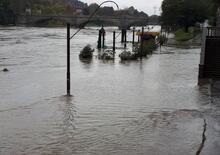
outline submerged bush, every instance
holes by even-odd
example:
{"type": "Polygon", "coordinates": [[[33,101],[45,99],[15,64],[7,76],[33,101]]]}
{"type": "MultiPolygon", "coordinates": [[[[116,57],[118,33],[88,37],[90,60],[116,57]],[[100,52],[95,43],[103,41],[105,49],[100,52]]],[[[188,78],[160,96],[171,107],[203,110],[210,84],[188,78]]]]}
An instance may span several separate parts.
{"type": "Polygon", "coordinates": [[[86,58],[84,59],[88,58],[92,58],[94,50],[94,49],[91,48],[91,45],[87,44],[89,45],[86,45],[80,53],[79,57],[82,58],[86,58]]]}
{"type": "Polygon", "coordinates": [[[175,33],[175,40],[180,41],[187,41],[193,38],[202,31],[198,28],[196,27],[190,27],[187,33],[184,29],[178,29],[175,33]]]}
{"type": "Polygon", "coordinates": [[[154,50],[156,50],[158,46],[157,45],[154,39],[149,39],[151,40],[144,41],[143,44],[143,50],[141,54],[141,45],[137,44],[139,45],[135,45],[134,50],[134,52],[138,54],[138,56],[147,56],[148,54],[152,54],[154,50]]]}
{"type": "Polygon", "coordinates": [[[115,54],[115,52],[111,50],[106,50],[103,52],[99,53],[98,58],[104,60],[114,60],[115,54]]]}
{"type": "Polygon", "coordinates": [[[137,60],[138,56],[137,53],[128,51],[124,51],[118,56],[122,59],[120,60],[137,60]]]}

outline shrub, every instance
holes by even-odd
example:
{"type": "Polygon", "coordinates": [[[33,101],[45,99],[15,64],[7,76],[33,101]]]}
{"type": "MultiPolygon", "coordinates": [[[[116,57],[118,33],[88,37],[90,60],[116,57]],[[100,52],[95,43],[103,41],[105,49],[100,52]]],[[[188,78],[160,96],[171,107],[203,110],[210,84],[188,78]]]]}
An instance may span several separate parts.
{"type": "MultiPolygon", "coordinates": [[[[152,54],[154,50],[156,50],[158,46],[157,45],[154,39],[149,39],[151,40],[144,41],[143,46],[142,56],[147,56],[148,54],[152,54]]],[[[135,53],[138,53],[139,56],[141,56],[141,45],[135,45],[134,50],[135,53]]]]}
{"type": "Polygon", "coordinates": [[[201,32],[201,30],[197,27],[190,27],[188,31],[189,32],[185,32],[185,30],[183,29],[178,29],[175,33],[175,40],[180,41],[187,41],[191,39],[201,32]]]}

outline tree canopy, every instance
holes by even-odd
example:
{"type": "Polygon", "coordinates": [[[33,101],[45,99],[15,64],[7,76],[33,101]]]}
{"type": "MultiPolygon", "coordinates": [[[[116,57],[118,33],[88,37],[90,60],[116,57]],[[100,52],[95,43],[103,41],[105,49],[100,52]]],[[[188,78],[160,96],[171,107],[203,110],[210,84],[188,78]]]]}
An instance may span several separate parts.
{"type": "Polygon", "coordinates": [[[220,6],[220,0],[214,0],[212,1],[216,4],[214,5],[220,6]]]}
{"type": "Polygon", "coordinates": [[[188,27],[193,26],[198,22],[203,22],[211,16],[214,5],[214,3],[212,3],[212,0],[164,0],[162,3],[162,7],[161,5],[162,11],[161,20],[164,25],[175,26],[179,26],[184,27],[186,31],[188,31],[188,27]]]}

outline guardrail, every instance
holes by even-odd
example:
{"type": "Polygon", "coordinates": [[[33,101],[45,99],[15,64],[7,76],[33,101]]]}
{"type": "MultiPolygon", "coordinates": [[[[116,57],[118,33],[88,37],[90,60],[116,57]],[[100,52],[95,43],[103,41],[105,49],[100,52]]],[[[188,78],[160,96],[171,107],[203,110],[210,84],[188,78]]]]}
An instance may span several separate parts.
{"type": "Polygon", "coordinates": [[[211,37],[218,37],[216,36],[220,37],[220,27],[207,27],[207,32],[206,36],[211,37]]]}

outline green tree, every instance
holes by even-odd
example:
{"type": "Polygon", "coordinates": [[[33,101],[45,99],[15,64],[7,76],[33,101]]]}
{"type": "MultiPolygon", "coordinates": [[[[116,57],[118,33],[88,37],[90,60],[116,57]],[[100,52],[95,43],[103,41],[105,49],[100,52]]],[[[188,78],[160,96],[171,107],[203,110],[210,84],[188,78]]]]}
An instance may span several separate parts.
{"type": "Polygon", "coordinates": [[[213,2],[214,2],[216,6],[220,6],[220,0],[213,0],[213,2]]]}
{"type": "Polygon", "coordinates": [[[0,0],[0,6],[1,8],[8,9],[9,5],[9,1],[7,0],[0,0]]]}
{"type": "Polygon", "coordinates": [[[186,32],[188,32],[188,28],[195,25],[195,23],[199,22],[203,22],[210,17],[212,11],[211,11],[213,7],[213,2],[212,4],[211,0],[164,0],[162,3],[162,7],[161,5],[162,11],[161,20],[164,25],[173,26],[177,26],[184,27],[186,32]]]}
{"type": "Polygon", "coordinates": [[[10,8],[10,4],[8,0],[0,0],[0,25],[4,25],[15,24],[15,17],[14,13],[10,8]]]}

